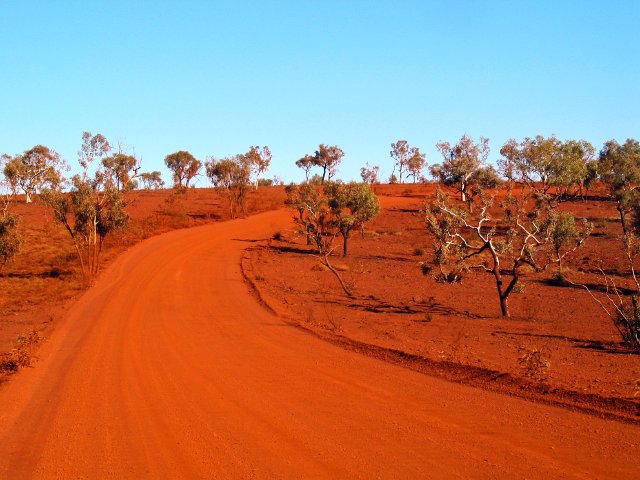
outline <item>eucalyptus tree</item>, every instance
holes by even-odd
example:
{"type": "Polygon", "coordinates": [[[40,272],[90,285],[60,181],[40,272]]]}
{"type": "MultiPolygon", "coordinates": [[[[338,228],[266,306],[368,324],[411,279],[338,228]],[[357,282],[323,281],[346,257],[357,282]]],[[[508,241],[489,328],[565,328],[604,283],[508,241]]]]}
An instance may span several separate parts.
{"type": "Polygon", "coordinates": [[[500,181],[498,174],[492,166],[487,166],[486,162],[490,151],[488,138],[480,137],[479,142],[474,142],[468,135],[464,134],[455,146],[445,141],[439,142],[436,146],[443,157],[443,162],[432,166],[430,170],[432,176],[443,184],[454,188],[459,192],[461,201],[468,203],[470,209],[472,209],[473,199],[482,193],[483,189],[496,187],[500,181]]]}
{"type": "Polygon", "coordinates": [[[291,183],[285,187],[285,193],[286,195],[285,204],[295,212],[294,222],[305,227],[306,242],[308,246],[313,244],[310,230],[306,229],[305,217],[308,206],[308,199],[312,199],[318,196],[317,187],[309,182],[299,184],[291,183]]]}
{"type": "Polygon", "coordinates": [[[295,162],[297,167],[303,170],[305,174],[305,181],[309,183],[309,175],[311,170],[315,165],[315,160],[313,155],[306,154],[306,155],[302,157],[295,162]]]}
{"type": "Polygon", "coordinates": [[[87,278],[95,275],[99,272],[100,258],[105,239],[114,232],[123,228],[127,223],[129,217],[125,210],[126,203],[121,192],[108,177],[96,173],[95,178],[84,178],[79,175],[73,177],[71,191],[67,193],[58,188],[49,189],[43,192],[42,197],[43,201],[52,208],[54,221],[62,225],[69,235],[74,245],[83,276],[87,278]]]}
{"type": "Polygon", "coordinates": [[[320,144],[314,155],[314,164],[322,169],[322,183],[324,184],[325,180],[331,180],[336,174],[338,166],[342,160],[345,152],[337,146],[329,146],[322,144],[320,144]]]}
{"type": "Polygon", "coordinates": [[[628,138],[624,144],[619,144],[616,140],[611,140],[605,143],[599,154],[598,167],[600,178],[609,188],[611,195],[616,202],[616,206],[619,213],[622,228],[625,235],[629,234],[631,230],[629,215],[640,203],[640,142],[628,138]]]}
{"type": "Polygon", "coordinates": [[[533,194],[538,201],[545,202],[552,206],[562,201],[577,196],[585,187],[585,183],[593,180],[589,169],[593,164],[595,149],[590,143],[584,140],[568,140],[564,142],[552,136],[546,138],[539,135],[533,138],[526,137],[521,143],[511,139],[504,144],[500,151],[503,158],[499,161],[503,174],[511,181],[517,181],[525,185],[533,194]]]}
{"type": "Polygon", "coordinates": [[[596,297],[587,285],[582,285],[611,320],[625,343],[640,352],[640,281],[636,268],[637,262],[640,255],[640,142],[634,139],[628,139],[622,145],[615,140],[607,141],[600,151],[596,167],[600,180],[608,186],[611,197],[615,200],[622,231],[621,239],[622,243],[621,255],[630,274],[626,281],[631,288],[624,289],[600,269],[606,288],[604,300],[596,297]]]}
{"type": "Polygon", "coordinates": [[[433,262],[440,270],[436,278],[441,281],[452,282],[460,280],[469,269],[475,269],[493,276],[502,316],[510,317],[508,300],[522,275],[525,265],[538,272],[543,270],[553,263],[560,263],[563,258],[581,246],[589,235],[591,228],[587,223],[577,232],[567,232],[567,222],[573,221],[569,214],[562,216],[556,214],[554,210],[545,205],[530,206],[532,202],[520,201],[510,196],[495,209],[493,197],[482,194],[480,208],[475,212],[469,211],[468,204],[454,205],[441,190],[427,206],[426,217],[427,230],[433,239],[434,257],[433,262]]]}
{"type": "Polygon", "coordinates": [[[380,182],[379,178],[379,174],[380,166],[370,166],[368,161],[365,166],[360,168],[360,174],[363,182],[368,184],[372,186],[377,184],[380,182]]]}
{"type": "Polygon", "coordinates": [[[82,145],[78,155],[79,163],[83,170],[82,178],[86,179],[88,175],[88,171],[91,165],[96,159],[104,157],[111,151],[111,146],[105,136],[99,133],[95,135],[85,131],[82,136],[82,145]]]}
{"type": "Polygon", "coordinates": [[[325,185],[325,194],[328,199],[328,203],[334,215],[337,226],[343,239],[343,256],[347,257],[348,249],[348,241],[353,230],[363,227],[364,224],[374,218],[379,213],[379,201],[369,184],[363,183],[351,182],[346,184],[333,182],[325,185]]]}
{"type": "Polygon", "coordinates": [[[412,177],[414,183],[422,180],[422,176],[423,172],[427,165],[426,158],[426,154],[420,152],[419,147],[412,147],[410,150],[410,154],[407,163],[407,177],[412,177]]]}
{"type": "Polygon", "coordinates": [[[198,160],[188,151],[178,151],[166,156],[164,160],[166,166],[171,170],[174,183],[174,187],[179,189],[188,188],[190,183],[199,173],[202,167],[202,162],[198,160]]]}
{"type": "Polygon", "coordinates": [[[411,148],[406,140],[401,139],[391,144],[390,156],[394,160],[394,164],[391,176],[397,178],[398,183],[403,183],[403,177],[408,169],[408,162],[410,155],[410,148],[411,148]],[[397,168],[398,175],[395,174],[397,168]]]}
{"type": "Polygon", "coordinates": [[[26,197],[26,203],[31,203],[33,195],[43,188],[54,188],[60,184],[63,180],[62,173],[66,168],[66,164],[59,154],[45,146],[41,145],[37,145],[21,154],[13,157],[4,156],[5,161],[3,171],[8,183],[15,192],[19,189],[23,191],[26,197]]]}
{"type": "Polygon", "coordinates": [[[42,193],[42,199],[53,211],[53,219],[66,230],[75,248],[83,276],[87,278],[98,274],[100,265],[100,256],[106,238],[126,225],[129,218],[125,209],[126,204],[120,188],[129,180],[129,164],[136,165],[135,159],[119,153],[111,157],[104,157],[111,150],[108,141],[100,134],[92,136],[89,132],[84,132],[82,145],[78,155],[78,161],[83,170],[81,175],[76,175],[72,178],[70,191],[64,191],[60,182],[51,182],[42,193]],[[104,171],[99,168],[91,178],[88,173],[91,162],[103,156],[102,164],[104,171]]]}
{"type": "Polygon", "coordinates": [[[164,182],[162,178],[162,175],[160,171],[154,171],[152,172],[143,172],[139,175],[143,185],[144,189],[158,189],[164,187],[164,182]]]}
{"type": "Polygon", "coordinates": [[[134,156],[121,153],[116,154],[102,159],[102,165],[104,168],[104,172],[111,180],[118,190],[122,191],[134,189],[136,185],[135,178],[139,176],[138,173],[141,167],[138,159],[134,156]]]}
{"type": "Polygon", "coordinates": [[[316,250],[315,254],[323,265],[328,268],[337,279],[345,294],[349,297],[353,297],[353,293],[347,286],[339,273],[332,264],[330,258],[336,247],[335,240],[340,233],[340,226],[335,209],[331,207],[326,192],[322,187],[308,183],[300,185],[292,184],[286,188],[287,198],[285,203],[293,209],[296,213],[294,220],[302,229],[307,238],[307,244],[314,245],[316,250]]]}
{"type": "Polygon", "coordinates": [[[245,156],[249,161],[251,168],[251,172],[254,177],[254,183],[257,189],[261,176],[267,171],[271,163],[272,154],[268,146],[261,147],[257,146],[252,146],[249,151],[245,156]]]}
{"type": "Polygon", "coordinates": [[[227,197],[229,205],[230,217],[236,218],[239,208],[246,217],[246,200],[251,183],[251,160],[245,155],[240,154],[218,160],[212,158],[206,162],[206,174],[215,186],[224,192],[227,197]]]}

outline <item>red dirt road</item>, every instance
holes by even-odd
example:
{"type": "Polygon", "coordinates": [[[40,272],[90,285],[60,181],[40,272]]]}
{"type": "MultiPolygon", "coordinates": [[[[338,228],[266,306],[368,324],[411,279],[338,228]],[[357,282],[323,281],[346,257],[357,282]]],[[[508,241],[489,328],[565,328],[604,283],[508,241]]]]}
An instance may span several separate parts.
{"type": "Polygon", "coordinates": [[[278,210],[242,220],[174,232],[142,242],[119,258],[69,313],[40,351],[40,361],[0,389],[0,478],[556,478],[640,478],[640,428],[446,382],[335,347],[284,323],[259,305],[244,282],[238,263],[248,241],[265,238],[290,223],[290,213],[278,210]]]}

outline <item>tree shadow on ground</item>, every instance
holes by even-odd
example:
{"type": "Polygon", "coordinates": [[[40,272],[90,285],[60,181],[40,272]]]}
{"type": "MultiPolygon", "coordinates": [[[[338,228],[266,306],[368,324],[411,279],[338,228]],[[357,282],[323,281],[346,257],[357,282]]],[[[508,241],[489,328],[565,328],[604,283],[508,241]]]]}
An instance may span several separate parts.
{"type": "Polygon", "coordinates": [[[269,248],[278,252],[283,253],[295,253],[305,255],[309,255],[317,252],[311,247],[303,247],[281,246],[273,246],[272,244],[269,248]]]}
{"type": "Polygon", "coordinates": [[[493,335],[508,335],[524,337],[562,340],[574,344],[574,348],[576,348],[599,351],[604,353],[615,354],[640,355],[640,351],[627,346],[621,343],[615,342],[609,342],[590,339],[583,339],[561,335],[547,334],[540,334],[524,332],[495,331],[493,335]]]}
{"type": "Polygon", "coordinates": [[[0,278],[19,278],[23,279],[34,278],[57,278],[69,273],[55,268],[48,271],[40,272],[18,273],[16,272],[0,273],[0,278]]]}
{"type": "MultiPolygon", "coordinates": [[[[593,283],[573,284],[562,280],[550,279],[543,279],[538,281],[544,285],[565,288],[570,288],[582,290],[588,289],[593,292],[608,293],[614,296],[613,286],[593,283]]],[[[635,290],[619,286],[615,286],[619,294],[626,296],[633,295],[635,290]]]]}

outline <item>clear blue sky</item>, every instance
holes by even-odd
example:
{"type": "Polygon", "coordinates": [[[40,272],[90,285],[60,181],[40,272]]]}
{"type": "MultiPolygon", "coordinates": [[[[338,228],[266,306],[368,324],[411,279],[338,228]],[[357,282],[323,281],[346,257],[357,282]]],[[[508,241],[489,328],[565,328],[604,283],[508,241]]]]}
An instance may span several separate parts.
{"type": "Polygon", "coordinates": [[[17,154],[39,143],[55,149],[75,167],[83,130],[102,133],[113,143],[119,142],[142,158],[144,170],[164,169],[164,156],[177,150],[187,149],[200,159],[246,152],[251,145],[270,145],[274,157],[270,172],[290,181],[303,178],[293,162],[322,143],[340,146],[346,154],[338,176],[355,179],[364,162],[380,165],[386,178],[391,171],[390,143],[402,138],[426,152],[429,164],[441,161],[434,145],[441,140],[456,141],[463,134],[490,137],[494,162],[501,146],[510,136],[518,139],[538,134],[589,140],[599,149],[606,139],[640,138],[640,0],[564,1],[348,1],[150,1],[56,1],[0,0],[0,153],[17,154]]]}

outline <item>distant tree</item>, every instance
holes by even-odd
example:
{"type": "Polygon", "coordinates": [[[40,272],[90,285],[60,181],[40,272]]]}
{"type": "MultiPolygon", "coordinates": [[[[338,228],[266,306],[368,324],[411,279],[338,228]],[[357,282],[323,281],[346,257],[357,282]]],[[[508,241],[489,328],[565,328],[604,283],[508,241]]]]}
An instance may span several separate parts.
{"type": "Polygon", "coordinates": [[[598,181],[599,177],[599,172],[598,157],[595,157],[588,160],[586,164],[586,174],[582,182],[581,193],[583,201],[585,200],[588,195],[590,190],[594,184],[598,181]]]}
{"type": "Polygon", "coordinates": [[[246,156],[250,163],[251,171],[255,178],[255,186],[257,187],[261,177],[266,171],[270,165],[272,158],[271,152],[268,146],[261,147],[257,146],[252,146],[246,156]]]}
{"type": "Polygon", "coordinates": [[[309,179],[310,170],[315,166],[315,161],[314,156],[308,154],[296,161],[296,166],[302,169],[305,173],[305,179],[308,183],[309,179]]]}
{"type": "Polygon", "coordinates": [[[618,331],[624,343],[640,352],[640,282],[636,269],[637,262],[640,252],[640,142],[628,138],[623,145],[614,140],[607,141],[599,153],[596,169],[601,179],[609,188],[611,197],[615,200],[622,229],[621,242],[623,248],[619,250],[630,274],[629,284],[632,288],[621,288],[601,269],[601,273],[605,283],[606,291],[604,301],[595,296],[588,285],[573,284],[585,288],[594,300],[611,320],[618,331]]]}
{"type": "Polygon", "coordinates": [[[563,142],[561,157],[562,157],[561,166],[558,170],[557,176],[554,180],[557,188],[557,198],[560,200],[574,198],[579,195],[583,195],[585,184],[591,181],[594,172],[590,170],[595,166],[595,149],[592,144],[584,140],[575,140],[571,139],[563,142]]]}
{"type": "Polygon", "coordinates": [[[82,178],[86,179],[88,175],[88,170],[95,159],[106,156],[110,152],[111,147],[107,139],[101,134],[92,135],[90,132],[83,132],[82,138],[83,142],[80,151],[78,152],[79,162],[83,170],[82,178]]]}
{"type": "Polygon", "coordinates": [[[601,180],[608,185],[612,196],[616,203],[624,236],[630,235],[632,227],[629,215],[640,203],[640,142],[629,138],[623,145],[614,140],[606,142],[599,154],[598,168],[601,180]]]}
{"type": "Polygon", "coordinates": [[[66,164],[57,153],[45,146],[38,145],[27,151],[10,159],[5,156],[4,175],[14,191],[19,188],[26,194],[26,203],[32,202],[32,195],[44,187],[54,187],[61,183],[62,179],[62,172],[65,168],[66,164]]]}
{"type": "Polygon", "coordinates": [[[244,216],[247,216],[246,207],[246,200],[251,183],[250,179],[251,173],[251,160],[245,155],[235,155],[235,156],[224,158],[220,160],[212,159],[206,162],[206,169],[207,175],[215,186],[225,192],[228,199],[231,218],[236,218],[238,209],[242,210],[244,216]]]}
{"type": "Polygon", "coordinates": [[[473,178],[468,191],[468,195],[472,200],[482,194],[485,190],[499,187],[503,181],[497,171],[493,166],[489,165],[482,168],[477,171],[473,178]]]}
{"type": "Polygon", "coordinates": [[[269,178],[262,178],[257,181],[257,185],[260,187],[269,187],[274,185],[274,180],[269,178]]]}
{"type": "Polygon", "coordinates": [[[360,173],[362,180],[366,183],[372,186],[379,183],[379,172],[380,166],[370,166],[368,162],[365,166],[361,168],[360,173]]]}
{"type": "Polygon", "coordinates": [[[313,185],[321,185],[323,184],[323,180],[321,175],[317,174],[314,174],[307,182],[313,185]]]}
{"type": "MultiPolygon", "coordinates": [[[[403,177],[408,169],[408,163],[410,156],[410,147],[407,140],[399,140],[396,142],[391,144],[391,148],[390,155],[394,161],[394,165],[391,177],[395,178],[398,183],[403,183],[403,177]],[[395,174],[397,168],[398,175],[395,174]]],[[[391,183],[395,183],[397,182],[390,182],[391,183]]]]}
{"type": "Polygon", "coordinates": [[[368,221],[375,217],[379,211],[379,202],[377,197],[368,183],[362,183],[351,182],[346,184],[338,183],[331,183],[325,184],[325,193],[328,199],[328,203],[333,212],[337,226],[343,238],[343,256],[347,257],[348,249],[348,242],[350,235],[353,230],[361,227],[368,221]]]}
{"type": "Polygon", "coordinates": [[[521,153],[519,144],[515,139],[511,138],[504,144],[500,150],[502,158],[498,160],[498,166],[501,174],[507,179],[510,184],[512,184],[520,179],[519,166],[521,153]]]}
{"type": "Polygon", "coordinates": [[[126,190],[130,190],[134,185],[134,179],[136,178],[141,167],[136,157],[122,153],[119,153],[102,159],[102,164],[104,168],[105,174],[113,182],[117,189],[121,191],[126,190]]]}
{"type": "Polygon", "coordinates": [[[569,140],[563,143],[554,136],[546,138],[539,135],[534,138],[525,138],[520,144],[511,138],[499,151],[503,157],[500,161],[501,168],[505,176],[513,181],[518,181],[526,185],[538,201],[547,203],[552,207],[560,201],[574,197],[580,192],[588,175],[588,165],[594,157],[594,147],[586,141],[569,140]]]}
{"type": "Polygon", "coordinates": [[[344,152],[337,146],[328,146],[320,143],[318,150],[314,153],[314,165],[315,165],[323,169],[322,178],[322,182],[324,185],[325,180],[331,180],[335,175],[339,164],[344,156],[344,152]]]}
{"type": "Polygon", "coordinates": [[[452,146],[449,142],[441,142],[436,145],[443,157],[443,163],[433,165],[430,170],[433,177],[444,185],[454,187],[460,194],[461,201],[468,203],[469,209],[472,209],[473,198],[478,195],[486,188],[492,188],[499,180],[494,168],[484,166],[490,151],[488,138],[480,137],[479,143],[474,143],[470,136],[464,134],[458,143],[452,146]]]}
{"type": "Polygon", "coordinates": [[[412,147],[410,150],[408,159],[407,160],[407,177],[413,177],[413,182],[416,183],[422,179],[422,173],[426,166],[426,154],[421,153],[418,147],[412,147]]]}
{"type": "Polygon", "coordinates": [[[510,175],[514,180],[522,182],[532,190],[537,198],[543,200],[550,198],[549,192],[553,185],[553,181],[560,162],[562,142],[554,136],[546,138],[539,135],[534,138],[525,138],[519,145],[515,140],[511,139],[501,148],[500,152],[504,158],[501,162],[503,171],[509,169],[510,175]]]}
{"type": "Polygon", "coordinates": [[[164,182],[160,171],[154,171],[152,172],[144,172],[140,174],[140,178],[142,182],[145,189],[159,189],[163,187],[165,183],[164,182]]]}
{"type": "Polygon", "coordinates": [[[175,188],[189,188],[189,184],[199,173],[203,163],[196,159],[192,154],[187,151],[179,151],[174,153],[170,154],[165,157],[165,164],[172,172],[172,174],[175,188]]]}
{"type": "Polygon", "coordinates": [[[575,218],[571,213],[552,210],[548,213],[541,226],[542,231],[548,232],[550,244],[554,255],[554,262],[557,263],[558,271],[562,272],[562,262],[565,256],[575,250],[574,247],[576,243],[582,243],[591,234],[593,226],[584,218],[581,226],[577,225],[575,218]]]}

